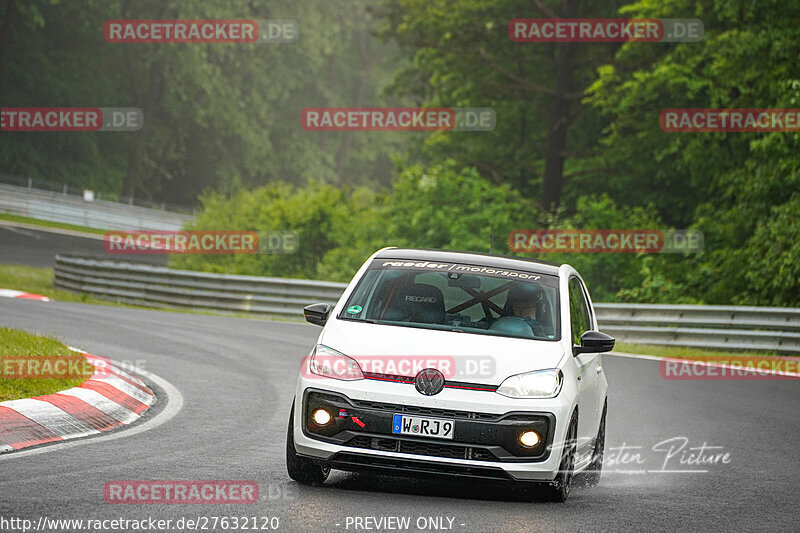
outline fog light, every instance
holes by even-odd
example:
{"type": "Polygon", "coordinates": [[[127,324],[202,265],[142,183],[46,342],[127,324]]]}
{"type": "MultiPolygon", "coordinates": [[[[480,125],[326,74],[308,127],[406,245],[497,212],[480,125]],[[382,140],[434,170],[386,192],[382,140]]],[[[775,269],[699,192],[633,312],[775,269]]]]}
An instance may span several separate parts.
{"type": "Polygon", "coordinates": [[[317,409],[313,414],[313,418],[315,422],[319,425],[324,425],[328,424],[331,420],[331,416],[326,410],[322,409],[317,409]]]}
{"type": "Polygon", "coordinates": [[[534,431],[527,431],[520,434],[519,440],[522,445],[526,447],[534,447],[539,443],[540,439],[539,435],[534,431]]]}

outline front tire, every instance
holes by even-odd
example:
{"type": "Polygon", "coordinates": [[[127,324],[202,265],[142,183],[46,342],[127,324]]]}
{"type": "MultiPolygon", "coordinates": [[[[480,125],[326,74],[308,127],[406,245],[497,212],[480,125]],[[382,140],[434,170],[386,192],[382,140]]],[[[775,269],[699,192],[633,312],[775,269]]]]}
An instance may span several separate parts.
{"type": "Polygon", "coordinates": [[[286,458],[287,470],[289,477],[299,483],[311,485],[317,485],[323,483],[327,478],[330,472],[330,468],[318,464],[307,458],[298,455],[295,448],[293,435],[294,405],[293,403],[290,415],[287,434],[286,445],[286,458]]]}
{"type": "Polygon", "coordinates": [[[587,486],[597,486],[600,480],[603,463],[606,426],[607,403],[606,401],[603,411],[594,449],[592,461],[585,472],[585,482],[587,486]]]}
{"type": "Polygon", "coordinates": [[[564,502],[568,499],[571,489],[574,471],[574,467],[577,444],[577,413],[574,413],[566,434],[558,474],[551,484],[547,488],[547,496],[550,501],[559,502],[564,502]]]}

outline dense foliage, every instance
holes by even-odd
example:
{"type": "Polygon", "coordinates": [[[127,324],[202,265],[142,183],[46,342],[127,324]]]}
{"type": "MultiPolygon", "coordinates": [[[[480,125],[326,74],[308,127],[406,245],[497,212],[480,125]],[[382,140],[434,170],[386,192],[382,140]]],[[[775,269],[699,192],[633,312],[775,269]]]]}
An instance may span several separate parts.
{"type": "Polygon", "coordinates": [[[391,71],[385,59],[392,47],[369,37],[369,0],[349,0],[346,13],[333,2],[317,2],[312,9],[303,9],[293,0],[207,0],[199,3],[176,0],[8,0],[0,3],[0,105],[11,107],[138,107],[144,111],[144,129],[127,133],[17,133],[5,136],[0,144],[0,172],[94,188],[105,193],[152,198],[176,204],[193,204],[201,192],[282,181],[303,185],[318,179],[335,184],[389,184],[392,138],[342,133],[314,135],[300,128],[300,111],[309,106],[379,105],[378,90],[390,80],[391,71]],[[114,19],[296,19],[302,36],[297,43],[249,44],[111,44],[104,41],[103,22],[114,19]]]}

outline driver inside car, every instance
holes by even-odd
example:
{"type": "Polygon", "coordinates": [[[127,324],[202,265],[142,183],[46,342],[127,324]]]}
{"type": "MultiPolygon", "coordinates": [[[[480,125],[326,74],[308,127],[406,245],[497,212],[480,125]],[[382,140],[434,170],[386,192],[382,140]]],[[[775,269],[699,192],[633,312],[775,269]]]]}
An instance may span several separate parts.
{"type": "Polygon", "coordinates": [[[514,285],[509,289],[505,307],[505,316],[513,316],[523,319],[531,328],[535,336],[544,337],[544,325],[537,320],[537,316],[540,316],[542,311],[544,295],[542,288],[536,285],[526,283],[514,285]]]}

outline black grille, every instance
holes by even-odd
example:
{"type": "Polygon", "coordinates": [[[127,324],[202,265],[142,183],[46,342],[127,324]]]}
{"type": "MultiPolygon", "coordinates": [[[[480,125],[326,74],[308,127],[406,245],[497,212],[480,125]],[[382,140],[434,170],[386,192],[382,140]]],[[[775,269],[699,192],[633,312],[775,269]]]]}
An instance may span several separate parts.
{"type": "Polygon", "coordinates": [[[355,447],[368,448],[372,447],[371,443],[373,439],[371,437],[363,436],[357,436],[348,441],[347,445],[355,447]]]}
{"type": "Polygon", "coordinates": [[[487,450],[480,448],[472,448],[472,460],[490,461],[494,461],[498,459],[494,454],[487,450]]]}
{"type": "Polygon", "coordinates": [[[499,460],[492,452],[484,448],[463,446],[393,438],[383,438],[363,436],[355,436],[344,445],[354,447],[396,452],[409,454],[458,459],[495,461],[499,460]]]}
{"type": "Polygon", "coordinates": [[[400,449],[401,453],[441,457],[459,459],[466,459],[468,454],[468,448],[430,443],[400,441],[400,449]]]}
{"type": "Polygon", "coordinates": [[[460,478],[469,477],[487,480],[498,480],[507,481],[511,480],[508,474],[501,469],[492,467],[481,467],[458,465],[443,463],[432,463],[375,456],[366,456],[344,453],[338,453],[327,462],[335,468],[347,470],[382,470],[386,472],[400,475],[419,474],[452,475],[460,478]]]}

